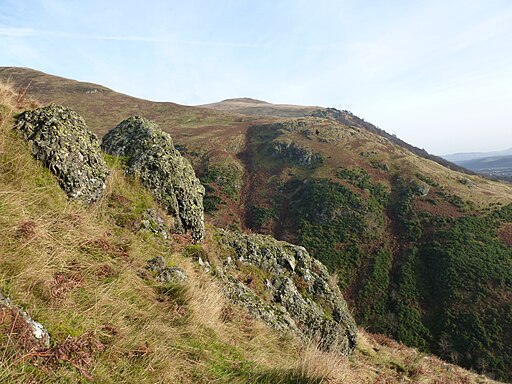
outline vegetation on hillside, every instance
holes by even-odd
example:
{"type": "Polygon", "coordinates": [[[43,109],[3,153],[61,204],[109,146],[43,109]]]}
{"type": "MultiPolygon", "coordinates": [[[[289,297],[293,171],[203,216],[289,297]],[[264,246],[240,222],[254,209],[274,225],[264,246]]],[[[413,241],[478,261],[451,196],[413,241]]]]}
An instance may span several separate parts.
{"type": "MultiPolygon", "coordinates": [[[[99,382],[355,382],[486,382],[480,378],[382,337],[362,334],[355,355],[349,359],[319,351],[269,330],[225,300],[218,285],[190,260],[188,239],[176,236],[166,241],[140,228],[141,214],[156,204],[135,180],[124,178],[122,159],[109,158],[112,173],[106,197],[89,210],[67,200],[49,173],[31,158],[24,144],[10,132],[11,118],[23,100],[10,91],[2,104],[0,146],[0,289],[25,308],[51,332],[53,347],[41,355],[25,354],[4,342],[0,374],[4,382],[30,381],[59,382],[95,380],[99,382]],[[167,287],[155,282],[144,268],[148,259],[160,255],[170,264],[185,268],[192,280],[184,287],[167,287]]],[[[211,195],[211,213],[228,206],[222,224],[243,225],[303,244],[334,271],[360,322],[371,331],[384,333],[464,365],[505,379],[509,376],[510,302],[510,210],[482,202],[489,190],[490,202],[510,200],[509,189],[493,184],[461,184],[461,177],[421,161],[360,129],[324,123],[311,133],[249,129],[246,151],[241,154],[240,135],[246,125],[233,129],[235,117],[216,131],[209,129],[210,120],[177,112],[174,126],[187,117],[186,127],[198,133],[189,143],[202,143],[204,150],[186,153],[197,163],[209,158],[207,149],[221,141],[233,151],[227,161],[217,159],[198,173],[211,195]],[[281,133],[321,154],[326,161],[310,167],[297,166],[266,156],[266,146],[281,133]],[[422,182],[430,185],[426,196],[415,187],[422,182]],[[485,215],[477,210],[481,205],[487,209],[485,215]],[[246,168],[235,160],[238,153],[246,168]],[[216,132],[221,136],[208,144],[216,132]]],[[[208,236],[200,252],[217,252],[208,236]]],[[[180,143],[189,145],[183,130],[180,143]]],[[[84,109],[91,115],[97,106],[84,109]]]]}
{"type": "MultiPolygon", "coordinates": [[[[449,360],[505,380],[512,378],[510,349],[508,343],[502,343],[512,337],[506,318],[510,315],[512,284],[512,252],[509,245],[498,236],[500,229],[511,223],[510,208],[497,206],[479,211],[473,201],[463,199],[429,175],[410,170],[406,173],[380,168],[375,172],[372,157],[364,157],[357,166],[339,164],[331,169],[322,164],[313,169],[290,165],[264,156],[264,148],[281,135],[304,141],[299,134],[258,127],[250,138],[246,161],[253,173],[274,174],[281,182],[272,179],[258,188],[248,200],[259,204],[246,205],[250,228],[286,235],[287,239],[302,244],[338,275],[338,283],[355,312],[357,320],[372,331],[386,334],[421,350],[436,353],[449,360]]],[[[315,128],[304,127],[305,134],[315,128]]]]}

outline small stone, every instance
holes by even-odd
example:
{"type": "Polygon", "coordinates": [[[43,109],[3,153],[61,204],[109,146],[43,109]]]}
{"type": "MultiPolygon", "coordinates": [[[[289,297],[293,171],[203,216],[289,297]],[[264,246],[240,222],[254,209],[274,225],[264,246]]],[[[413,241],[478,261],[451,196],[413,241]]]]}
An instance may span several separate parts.
{"type": "Polygon", "coordinates": [[[165,283],[178,284],[185,284],[188,280],[188,276],[184,270],[178,267],[166,267],[156,278],[157,281],[165,283]]]}
{"type": "Polygon", "coordinates": [[[161,256],[159,256],[154,258],[147,261],[147,269],[153,272],[160,273],[166,268],[166,264],[164,258],[161,256]]]}
{"type": "Polygon", "coordinates": [[[157,210],[153,208],[149,208],[143,213],[143,217],[141,221],[141,228],[149,231],[156,235],[165,239],[169,239],[169,229],[166,224],[163,218],[159,214],[157,210]]]}
{"type": "Polygon", "coordinates": [[[146,269],[154,273],[156,280],[163,283],[182,284],[188,281],[188,277],[186,273],[182,268],[176,267],[168,267],[165,262],[164,258],[161,256],[159,256],[154,258],[147,261],[146,269]]]}
{"type": "Polygon", "coordinates": [[[27,351],[34,350],[40,350],[50,348],[50,337],[48,332],[40,323],[35,321],[23,310],[14,304],[13,304],[11,300],[0,293],[0,318],[3,320],[0,323],[0,332],[9,332],[11,333],[7,336],[16,343],[21,348],[27,351]],[[12,332],[13,328],[17,331],[12,332]]]}

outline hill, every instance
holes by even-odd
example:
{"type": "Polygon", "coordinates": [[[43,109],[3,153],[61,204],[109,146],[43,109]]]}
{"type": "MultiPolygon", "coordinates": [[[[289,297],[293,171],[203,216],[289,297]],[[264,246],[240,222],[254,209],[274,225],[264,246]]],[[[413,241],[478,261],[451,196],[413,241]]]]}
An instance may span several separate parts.
{"type": "MultiPolygon", "coordinates": [[[[349,112],[325,109],[314,111],[307,116],[290,118],[237,114],[203,108],[177,106],[171,103],[131,102],[130,97],[106,91],[102,94],[72,92],[77,83],[71,82],[60,90],[51,91],[48,87],[59,84],[60,79],[28,70],[10,68],[0,71],[0,76],[8,77],[17,88],[25,89],[32,76],[43,77],[47,88],[28,87],[27,94],[46,97],[45,102],[63,100],[66,105],[78,110],[97,133],[103,135],[108,125],[97,117],[107,115],[110,108],[120,118],[110,128],[131,114],[160,112],[155,118],[166,132],[171,134],[183,154],[189,158],[206,189],[204,204],[210,223],[226,228],[271,234],[279,239],[304,245],[338,277],[338,284],[360,324],[377,333],[383,333],[424,351],[435,353],[445,359],[505,380],[511,380],[512,351],[509,343],[502,342],[512,338],[509,320],[512,312],[511,214],[512,190],[510,186],[450,169],[432,160],[349,112]]],[[[249,100],[235,100],[227,103],[267,105],[249,100]]]]}
{"type": "Polygon", "coordinates": [[[458,153],[445,155],[442,157],[449,161],[455,162],[459,162],[479,159],[491,157],[495,157],[508,156],[512,155],[512,148],[500,151],[484,152],[478,152],[458,153]]]}
{"type": "Polygon", "coordinates": [[[246,115],[268,116],[289,118],[296,117],[301,117],[308,115],[317,110],[321,109],[320,107],[291,105],[285,104],[273,104],[263,101],[250,98],[235,98],[221,101],[221,102],[203,105],[198,106],[215,110],[224,111],[246,115]]]}
{"type": "Polygon", "coordinates": [[[34,160],[26,143],[12,131],[15,116],[22,110],[34,108],[36,104],[21,97],[2,85],[0,91],[0,250],[0,290],[11,298],[0,296],[0,380],[4,383],[34,382],[173,383],[350,383],[396,382],[414,380],[429,383],[492,383],[490,380],[408,348],[381,335],[371,335],[360,329],[355,352],[350,359],[335,352],[322,352],[314,344],[308,345],[288,334],[271,330],[248,313],[227,300],[218,281],[192,258],[200,250],[202,257],[213,257],[219,250],[214,248],[213,227],[207,227],[208,236],[201,246],[192,244],[183,236],[162,237],[159,232],[143,225],[144,213],[151,209],[166,217],[149,193],[134,178],[126,177],[123,159],[105,156],[111,172],[103,198],[90,206],[68,199],[52,174],[38,161],[34,160]],[[148,258],[155,256],[180,268],[189,276],[185,284],[166,284],[154,279],[147,267],[148,258]],[[32,349],[26,324],[15,314],[21,314],[13,302],[23,307],[51,337],[51,343],[42,349],[32,349]]]}
{"type": "Polygon", "coordinates": [[[459,165],[465,168],[486,176],[499,180],[512,181],[512,149],[501,151],[487,152],[463,153],[443,156],[444,158],[455,162],[459,165]]]}

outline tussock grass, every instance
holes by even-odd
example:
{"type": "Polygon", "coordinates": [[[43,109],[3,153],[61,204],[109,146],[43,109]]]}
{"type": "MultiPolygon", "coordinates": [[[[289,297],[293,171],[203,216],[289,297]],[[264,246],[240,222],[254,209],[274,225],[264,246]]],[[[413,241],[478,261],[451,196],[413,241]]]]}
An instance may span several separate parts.
{"type": "MultiPolygon", "coordinates": [[[[12,341],[14,334],[0,334],[0,383],[76,383],[80,382],[121,383],[361,383],[409,381],[411,368],[419,365],[410,355],[394,355],[391,347],[383,356],[377,350],[376,342],[362,342],[355,356],[350,359],[335,353],[320,352],[314,345],[305,346],[291,336],[274,332],[225,299],[220,285],[184,252],[190,244],[177,239],[165,240],[139,230],[138,222],[145,209],[156,206],[152,198],[136,181],[124,178],[122,161],[109,160],[112,169],[104,199],[90,207],[69,201],[49,172],[31,157],[27,145],[12,133],[13,116],[23,108],[14,92],[0,88],[1,119],[0,126],[0,291],[25,309],[50,332],[52,347],[46,351],[18,351],[12,341]],[[162,255],[169,264],[178,265],[187,271],[189,282],[181,286],[169,286],[156,282],[145,268],[147,260],[162,255]],[[396,366],[404,367],[399,373],[396,366]]],[[[208,238],[203,246],[208,258],[220,257],[208,238]]]]}

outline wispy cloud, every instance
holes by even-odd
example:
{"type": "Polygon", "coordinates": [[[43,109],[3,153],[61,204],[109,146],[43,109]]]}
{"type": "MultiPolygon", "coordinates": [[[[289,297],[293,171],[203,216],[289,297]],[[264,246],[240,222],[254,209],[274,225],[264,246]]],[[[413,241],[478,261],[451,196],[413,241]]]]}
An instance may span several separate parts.
{"type": "Polygon", "coordinates": [[[4,27],[0,27],[0,36],[19,38],[24,37],[28,37],[32,36],[36,33],[33,29],[27,28],[22,28],[4,27]]]}
{"type": "Polygon", "coordinates": [[[226,42],[214,41],[186,41],[185,44],[196,45],[209,46],[230,47],[251,48],[261,47],[261,45],[252,44],[244,43],[226,42]]]}
{"type": "MultiPolygon", "coordinates": [[[[176,39],[169,37],[138,36],[134,35],[90,35],[70,33],[55,31],[36,30],[29,28],[3,27],[0,30],[0,36],[15,38],[44,37],[49,37],[67,39],[94,40],[117,41],[138,42],[161,43],[176,42],[176,39]]],[[[224,41],[208,41],[193,40],[189,41],[181,41],[182,44],[219,47],[250,48],[254,48],[259,46],[253,44],[224,41]]]]}

